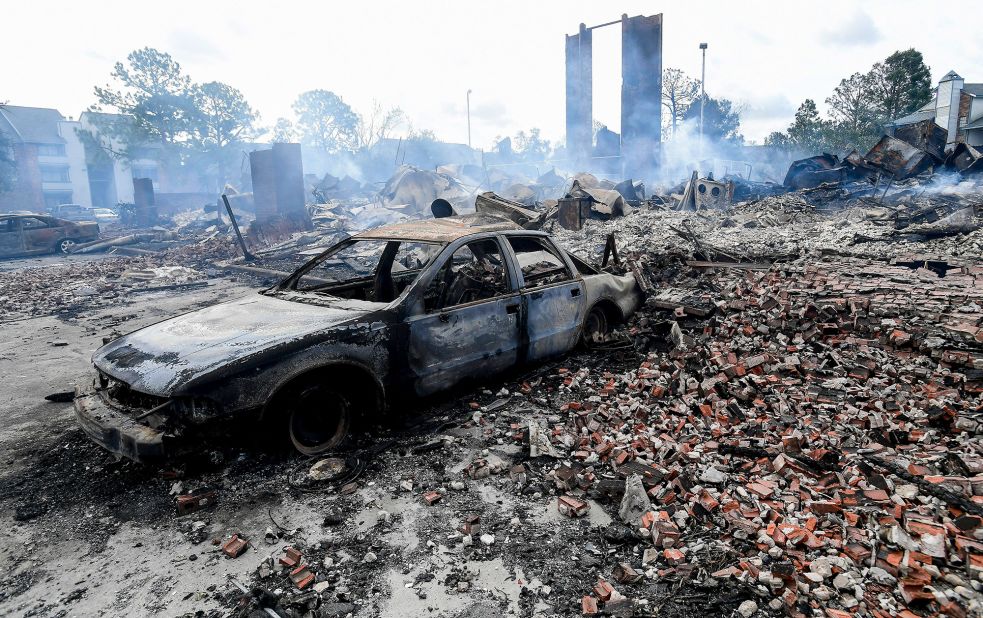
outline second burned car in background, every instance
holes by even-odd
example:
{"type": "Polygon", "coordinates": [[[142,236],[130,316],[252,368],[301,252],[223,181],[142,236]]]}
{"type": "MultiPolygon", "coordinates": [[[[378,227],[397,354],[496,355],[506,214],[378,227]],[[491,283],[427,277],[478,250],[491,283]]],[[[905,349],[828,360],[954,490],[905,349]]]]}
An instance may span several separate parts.
{"type": "Polygon", "coordinates": [[[602,272],[558,247],[546,233],[525,230],[503,219],[482,214],[397,224],[360,233],[319,254],[279,284],[260,293],[175,317],[126,335],[100,348],[92,358],[99,375],[91,388],[81,389],[74,403],[81,426],[98,444],[136,460],[156,459],[174,450],[181,440],[232,421],[264,420],[280,427],[298,450],[309,455],[336,449],[345,440],[357,420],[384,412],[392,402],[439,393],[470,379],[490,377],[517,366],[565,354],[581,341],[596,338],[637,310],[643,297],[635,278],[602,272]]]}
{"type": "Polygon", "coordinates": [[[99,239],[100,229],[97,222],[77,222],[64,220],[51,216],[32,214],[0,214],[0,258],[11,257],[19,257],[50,253],[69,253],[76,244],[99,239]]]}

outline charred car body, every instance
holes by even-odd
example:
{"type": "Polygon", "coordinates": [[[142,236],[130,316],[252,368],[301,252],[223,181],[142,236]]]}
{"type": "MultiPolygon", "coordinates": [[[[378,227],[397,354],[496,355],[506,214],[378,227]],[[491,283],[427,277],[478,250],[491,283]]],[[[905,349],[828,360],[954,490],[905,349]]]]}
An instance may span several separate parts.
{"type": "Polygon", "coordinates": [[[80,424],[95,442],[137,461],[152,460],[173,451],[182,438],[206,432],[211,425],[250,419],[283,422],[295,447],[303,453],[314,454],[339,447],[357,418],[379,413],[403,397],[421,397],[444,391],[470,378],[491,376],[524,363],[536,362],[568,352],[581,340],[595,337],[635,311],[643,299],[635,278],[601,272],[555,245],[546,233],[523,230],[508,220],[483,214],[401,224],[362,232],[321,253],[276,286],[255,295],[178,316],[128,334],[100,348],[92,358],[99,375],[93,386],[80,390],[74,403],[80,424]]]}
{"type": "Polygon", "coordinates": [[[12,214],[0,214],[0,258],[25,256],[57,252],[68,253],[77,243],[90,241],[98,239],[100,230],[97,222],[75,222],[44,215],[12,214]]]}

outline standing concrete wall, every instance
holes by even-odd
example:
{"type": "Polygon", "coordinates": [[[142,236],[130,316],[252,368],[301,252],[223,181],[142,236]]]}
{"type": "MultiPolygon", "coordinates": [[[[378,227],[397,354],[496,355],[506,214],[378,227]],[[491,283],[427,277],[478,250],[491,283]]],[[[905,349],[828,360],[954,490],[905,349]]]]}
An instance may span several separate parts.
{"type": "Polygon", "coordinates": [[[294,143],[274,143],[272,149],[272,157],[275,174],[275,189],[278,212],[282,215],[307,217],[301,148],[300,144],[294,143]]]}
{"type": "Polygon", "coordinates": [[[650,16],[622,17],[622,81],[621,124],[623,171],[625,177],[640,177],[657,167],[661,139],[662,91],[662,14],[650,16]]]}
{"type": "Polygon", "coordinates": [[[584,24],[580,24],[579,34],[566,36],[566,133],[567,155],[576,166],[581,167],[589,161],[592,145],[592,33],[584,24]]]}
{"type": "Polygon", "coordinates": [[[256,222],[262,227],[268,224],[275,224],[282,229],[312,229],[312,224],[306,205],[301,148],[299,144],[279,143],[273,145],[271,149],[254,151],[249,154],[256,222]]]}
{"type": "Polygon", "coordinates": [[[273,150],[258,150],[249,153],[250,169],[252,182],[254,207],[257,221],[266,222],[275,219],[278,211],[277,202],[275,172],[273,160],[273,150]]]}

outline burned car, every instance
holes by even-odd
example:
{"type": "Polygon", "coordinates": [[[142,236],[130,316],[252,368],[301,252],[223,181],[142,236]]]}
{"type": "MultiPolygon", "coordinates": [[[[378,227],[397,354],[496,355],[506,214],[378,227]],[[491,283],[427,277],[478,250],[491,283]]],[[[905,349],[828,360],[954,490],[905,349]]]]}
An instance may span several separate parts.
{"type": "Polygon", "coordinates": [[[73,222],[46,215],[20,214],[0,214],[0,258],[26,256],[56,252],[69,253],[77,243],[86,242],[98,239],[100,232],[98,222],[73,222]]]}
{"type": "Polygon", "coordinates": [[[278,284],[254,295],[194,311],[135,331],[103,346],[92,357],[99,378],[76,394],[75,409],[82,428],[97,444],[137,461],[147,461],[177,450],[183,440],[230,422],[270,422],[302,453],[315,454],[339,448],[358,420],[385,412],[393,403],[444,391],[471,378],[486,378],[526,363],[532,363],[567,353],[582,340],[595,338],[635,311],[643,299],[635,278],[604,273],[558,247],[546,233],[524,230],[507,220],[487,215],[470,215],[392,225],[360,233],[320,253],[278,284]]]}

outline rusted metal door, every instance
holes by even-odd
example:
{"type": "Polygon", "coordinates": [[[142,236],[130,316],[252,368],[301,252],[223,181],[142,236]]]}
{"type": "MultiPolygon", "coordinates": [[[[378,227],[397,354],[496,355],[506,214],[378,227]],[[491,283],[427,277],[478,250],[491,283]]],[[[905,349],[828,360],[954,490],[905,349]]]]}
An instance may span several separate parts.
{"type": "Polygon", "coordinates": [[[14,217],[7,217],[5,218],[0,218],[0,257],[9,257],[23,253],[23,243],[18,219],[14,217]]]}
{"type": "MultiPolygon", "coordinates": [[[[514,280],[496,240],[483,240],[484,250],[479,250],[477,241],[470,243],[449,256],[430,285],[439,288],[444,280],[449,281],[461,273],[447,270],[458,265],[463,272],[467,267],[467,259],[455,263],[455,258],[473,246],[475,256],[492,259],[502,278],[497,289],[487,289],[477,298],[471,295],[449,297],[445,291],[440,291],[441,302],[407,319],[409,330],[408,361],[416,393],[422,396],[448,389],[465,380],[493,375],[513,367],[518,361],[518,351],[521,343],[522,305],[514,280]]],[[[488,262],[484,259],[482,266],[488,269],[488,262]]]]}

